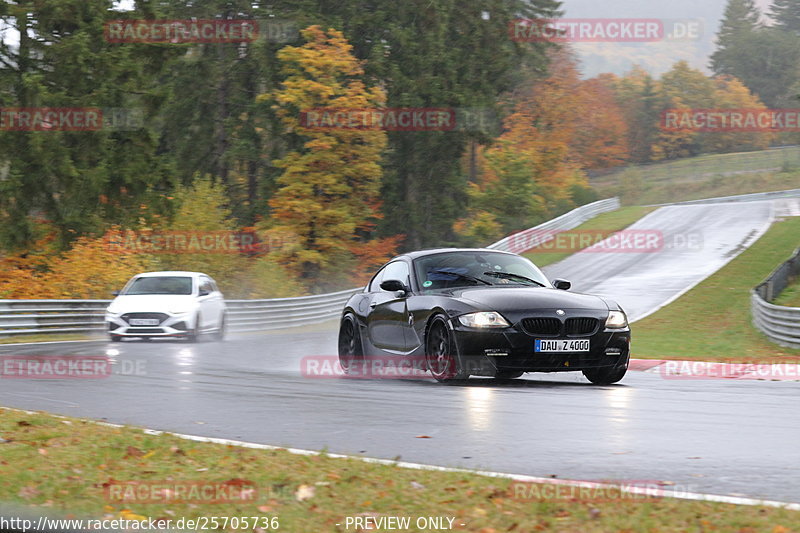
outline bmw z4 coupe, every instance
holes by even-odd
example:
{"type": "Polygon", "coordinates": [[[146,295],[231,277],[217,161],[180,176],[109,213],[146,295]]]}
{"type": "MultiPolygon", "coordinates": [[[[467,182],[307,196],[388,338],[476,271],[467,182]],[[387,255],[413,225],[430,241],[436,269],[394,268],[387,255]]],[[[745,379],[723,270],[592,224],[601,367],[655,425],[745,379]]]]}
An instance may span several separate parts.
{"type": "Polygon", "coordinates": [[[525,372],[580,371],[594,384],[612,384],[622,379],[628,369],[631,334],[626,315],[616,302],[596,296],[569,292],[570,282],[559,279],[550,282],[533,262],[516,254],[488,249],[437,249],[407,253],[394,258],[377,272],[364,290],[348,299],[341,318],[338,343],[340,365],[346,374],[371,358],[411,358],[417,360],[440,382],[462,380],[472,375],[509,379],[520,377],[525,372]]]}

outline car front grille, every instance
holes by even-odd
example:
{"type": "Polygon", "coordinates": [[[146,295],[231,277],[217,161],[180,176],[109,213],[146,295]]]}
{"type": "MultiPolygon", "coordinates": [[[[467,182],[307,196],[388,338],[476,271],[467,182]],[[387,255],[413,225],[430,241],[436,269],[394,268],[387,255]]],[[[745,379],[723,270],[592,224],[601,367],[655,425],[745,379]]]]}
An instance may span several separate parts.
{"type": "Polygon", "coordinates": [[[543,317],[522,318],[521,325],[525,332],[531,336],[546,337],[568,336],[573,337],[591,336],[597,331],[599,323],[598,318],[588,317],[573,317],[569,318],[564,322],[557,318],[543,317]]]}
{"type": "Polygon", "coordinates": [[[557,336],[560,334],[562,324],[560,320],[556,318],[546,318],[526,318],[521,321],[523,329],[530,335],[535,336],[557,336]]]}
{"type": "Polygon", "coordinates": [[[164,330],[160,328],[136,328],[138,329],[128,330],[127,333],[131,335],[140,334],[163,334],[164,330]]]}
{"type": "Polygon", "coordinates": [[[565,323],[565,333],[569,336],[591,336],[596,332],[598,325],[598,319],[589,317],[580,317],[576,318],[568,318],[565,323]]]}
{"type": "Polygon", "coordinates": [[[123,314],[121,318],[130,324],[130,319],[154,319],[158,320],[159,325],[160,324],[169,317],[164,313],[142,312],[132,312],[123,314]]]}

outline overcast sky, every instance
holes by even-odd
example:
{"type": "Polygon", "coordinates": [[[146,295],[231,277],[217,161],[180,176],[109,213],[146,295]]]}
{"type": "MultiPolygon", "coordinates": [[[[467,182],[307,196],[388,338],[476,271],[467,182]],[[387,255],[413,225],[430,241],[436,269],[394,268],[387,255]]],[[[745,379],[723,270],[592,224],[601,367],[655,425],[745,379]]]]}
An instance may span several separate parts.
{"type": "MultiPolygon", "coordinates": [[[[702,29],[700,38],[695,40],[642,43],[574,43],[573,47],[580,57],[583,76],[590,77],[605,72],[622,74],[638,64],[656,76],[667,70],[678,60],[686,60],[695,68],[708,71],[709,55],[715,50],[715,38],[728,0],[563,0],[564,18],[637,18],[660,19],[692,19],[700,22],[702,29]]],[[[4,33],[3,40],[14,43],[19,39],[15,32],[0,29],[4,33]]],[[[133,0],[117,0],[118,9],[132,9],[133,0]]],[[[772,0],[755,0],[760,9],[765,12],[772,0]]]]}

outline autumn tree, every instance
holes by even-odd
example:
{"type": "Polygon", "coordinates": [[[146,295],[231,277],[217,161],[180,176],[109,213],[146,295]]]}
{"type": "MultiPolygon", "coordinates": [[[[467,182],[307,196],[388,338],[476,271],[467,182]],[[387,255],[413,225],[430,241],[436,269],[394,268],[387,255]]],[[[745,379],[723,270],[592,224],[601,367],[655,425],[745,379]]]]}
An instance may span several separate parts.
{"type": "Polygon", "coordinates": [[[484,213],[490,213],[506,232],[525,228],[573,205],[573,195],[579,190],[586,187],[586,179],[581,169],[580,159],[573,150],[578,130],[582,127],[581,100],[581,84],[574,59],[564,50],[555,54],[551,62],[551,71],[546,78],[524,84],[513,96],[513,112],[505,118],[503,125],[504,132],[484,153],[483,174],[479,182],[470,186],[471,212],[467,219],[459,220],[455,226],[463,236],[477,231],[473,224],[479,222],[485,228],[491,228],[492,219],[484,213]]]}
{"type": "Polygon", "coordinates": [[[577,158],[584,169],[601,169],[619,166],[628,160],[628,125],[620,107],[617,103],[610,85],[613,82],[604,76],[583,81],[579,86],[580,106],[579,126],[576,130],[575,139],[572,145],[577,158]]]}
{"type": "MultiPolygon", "coordinates": [[[[686,61],[679,61],[667,72],[661,77],[659,85],[659,112],[668,109],[681,109],[685,110],[714,108],[715,97],[715,89],[713,81],[703,73],[690,67],[686,61]]],[[[668,159],[698,155],[704,151],[703,141],[704,137],[699,132],[692,129],[673,129],[661,128],[652,146],[653,160],[668,159]]]]}
{"type": "Polygon", "coordinates": [[[641,67],[635,66],[631,71],[620,77],[616,77],[612,75],[605,75],[601,78],[613,89],[617,103],[623,113],[627,127],[627,142],[631,163],[646,163],[653,159],[652,148],[659,131],[660,110],[657,81],[641,67]]]}
{"type": "MultiPolygon", "coordinates": [[[[706,138],[703,143],[705,150],[709,152],[720,153],[739,151],[763,150],[768,148],[774,136],[771,132],[753,132],[734,131],[730,132],[711,132],[703,134],[706,138]]],[[[766,109],[762,102],[743,84],[735,78],[727,76],[719,76],[714,79],[714,107],[718,109],[766,109]]]]}
{"type": "Polygon", "coordinates": [[[356,255],[371,256],[370,262],[381,262],[390,253],[393,242],[373,238],[373,230],[380,213],[381,154],[386,146],[386,133],[378,128],[315,128],[301,122],[301,113],[323,109],[364,110],[385,105],[385,92],[378,87],[367,87],[362,78],[364,72],[361,63],[352,55],[352,47],[338,30],[332,29],[325,31],[318,26],[312,26],[302,31],[306,43],[299,47],[287,46],[278,53],[285,79],[277,91],[263,97],[273,99],[278,114],[287,133],[299,137],[300,149],[292,151],[273,163],[283,171],[277,182],[279,188],[269,203],[274,224],[298,236],[299,248],[287,251],[284,261],[305,280],[322,286],[321,273],[341,261],[351,261],[356,255]]]}
{"type": "MultiPolygon", "coordinates": [[[[154,226],[141,228],[142,233],[152,232],[173,235],[182,235],[188,238],[221,235],[236,235],[238,228],[230,210],[223,185],[206,177],[195,179],[194,183],[180,187],[174,194],[172,201],[175,205],[175,211],[170,221],[154,226]]],[[[239,289],[234,279],[249,267],[249,256],[237,250],[228,249],[214,245],[210,250],[200,250],[188,249],[191,253],[176,251],[178,253],[158,252],[153,254],[156,258],[160,270],[181,270],[205,272],[215,278],[220,285],[222,291],[230,294],[239,289]]]]}
{"type": "Polygon", "coordinates": [[[117,228],[112,228],[102,237],[79,237],[70,249],[62,253],[48,254],[33,262],[23,254],[9,256],[0,261],[0,298],[90,299],[109,299],[113,290],[119,290],[134,274],[153,269],[152,258],[112,245],[122,239],[123,233],[117,228]]]}

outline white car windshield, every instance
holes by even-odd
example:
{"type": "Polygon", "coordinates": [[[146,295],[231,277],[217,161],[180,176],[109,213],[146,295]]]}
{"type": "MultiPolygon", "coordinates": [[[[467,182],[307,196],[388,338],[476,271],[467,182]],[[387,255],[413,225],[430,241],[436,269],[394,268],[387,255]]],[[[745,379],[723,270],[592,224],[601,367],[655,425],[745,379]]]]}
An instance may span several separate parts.
{"type": "Polygon", "coordinates": [[[124,290],[122,294],[127,295],[192,295],[192,278],[184,276],[161,276],[159,277],[141,277],[136,279],[124,290]]]}

